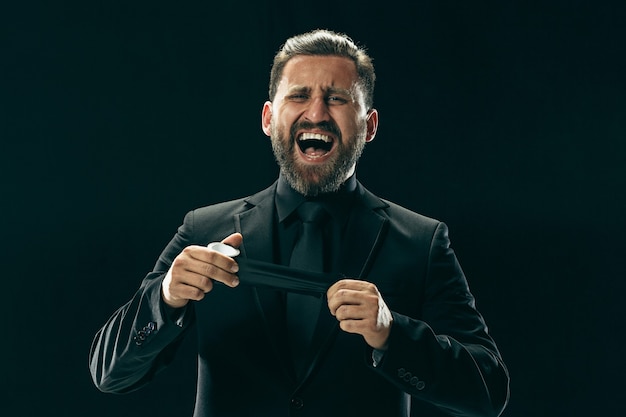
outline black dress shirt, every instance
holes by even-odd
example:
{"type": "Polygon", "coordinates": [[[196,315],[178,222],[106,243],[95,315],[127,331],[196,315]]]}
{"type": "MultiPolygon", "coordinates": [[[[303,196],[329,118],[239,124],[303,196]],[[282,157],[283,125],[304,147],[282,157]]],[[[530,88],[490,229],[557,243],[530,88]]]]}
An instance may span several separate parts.
{"type": "Polygon", "coordinates": [[[298,236],[300,222],[297,215],[296,210],[303,201],[315,201],[320,203],[330,215],[330,219],[326,223],[323,230],[325,251],[324,256],[324,272],[336,272],[335,267],[341,243],[343,239],[354,198],[357,185],[356,175],[351,175],[337,192],[324,194],[310,198],[304,196],[293,189],[281,175],[278,180],[275,202],[276,207],[274,252],[278,258],[274,260],[277,264],[288,265],[292,251],[298,236]]]}

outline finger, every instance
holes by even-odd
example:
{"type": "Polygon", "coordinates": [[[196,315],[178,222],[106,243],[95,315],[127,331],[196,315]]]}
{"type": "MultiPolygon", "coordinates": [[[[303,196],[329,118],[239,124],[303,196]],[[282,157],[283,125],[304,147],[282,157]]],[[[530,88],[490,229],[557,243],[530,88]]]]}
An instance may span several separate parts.
{"type": "Polygon", "coordinates": [[[353,319],[375,318],[377,316],[380,304],[379,301],[379,297],[365,292],[353,292],[355,293],[343,299],[339,297],[334,298],[331,305],[328,307],[335,311],[334,312],[338,320],[353,319]]]}
{"type": "MultiPolygon", "coordinates": [[[[215,264],[226,271],[233,273],[238,272],[238,265],[236,261],[231,257],[215,251],[209,250],[212,254],[220,255],[213,258],[207,261],[215,264]]],[[[226,238],[221,241],[221,243],[237,248],[241,245],[243,238],[240,233],[233,233],[226,238]]]]}
{"type": "MultiPolygon", "coordinates": [[[[201,300],[206,296],[204,295],[210,291],[210,289],[206,290],[201,289],[193,285],[191,285],[180,282],[179,284],[171,288],[170,295],[176,299],[199,301],[201,300]]],[[[212,283],[211,286],[212,289],[212,283]]]]}
{"type": "Polygon", "coordinates": [[[234,259],[218,252],[201,246],[191,246],[183,249],[184,256],[180,257],[184,260],[188,258],[187,270],[203,275],[207,277],[224,283],[230,286],[235,286],[236,277],[235,273],[238,272],[238,265],[234,259]]]}
{"type": "Polygon", "coordinates": [[[338,307],[335,311],[335,315],[336,319],[340,321],[351,320],[361,320],[367,317],[367,312],[362,305],[349,305],[343,304],[338,307]]]}
{"type": "Polygon", "coordinates": [[[343,290],[366,291],[373,293],[377,292],[375,285],[369,282],[361,280],[349,279],[343,279],[335,283],[328,289],[327,294],[327,298],[331,298],[338,292],[343,290]]]}
{"type": "Polygon", "coordinates": [[[364,336],[368,335],[371,331],[371,321],[363,319],[359,320],[349,319],[351,320],[344,320],[340,321],[340,328],[344,331],[349,333],[358,334],[364,336]]]}
{"type": "Polygon", "coordinates": [[[199,300],[203,298],[205,293],[211,290],[212,286],[212,281],[205,277],[198,276],[183,269],[176,269],[173,265],[166,275],[162,283],[162,296],[165,303],[172,307],[177,308],[185,306],[189,300],[199,300]],[[195,285],[189,283],[195,281],[195,285]],[[199,281],[203,283],[198,284],[199,281]],[[204,288],[197,288],[201,286],[204,288]]]}
{"type": "Polygon", "coordinates": [[[212,280],[221,282],[229,286],[233,287],[238,285],[238,278],[233,272],[223,269],[225,268],[236,269],[236,263],[230,258],[219,253],[200,246],[192,246],[184,249],[182,253],[175,259],[172,265],[173,276],[175,280],[198,288],[204,292],[209,292],[212,288],[212,280]]]}
{"type": "Polygon", "coordinates": [[[233,247],[238,248],[240,247],[243,241],[243,237],[241,233],[234,233],[222,240],[222,243],[227,244],[233,247]]]}
{"type": "Polygon", "coordinates": [[[185,272],[178,273],[174,279],[176,285],[184,286],[188,286],[196,288],[203,293],[207,293],[213,289],[213,280],[206,275],[197,273],[190,271],[183,271],[185,272]]]}
{"type": "Polygon", "coordinates": [[[336,315],[339,308],[344,305],[351,305],[360,304],[357,293],[356,291],[345,289],[340,289],[329,295],[327,300],[329,309],[332,315],[336,315]]]}
{"type": "Polygon", "coordinates": [[[355,306],[349,311],[361,311],[360,315],[375,312],[378,307],[378,294],[374,294],[368,291],[344,289],[338,289],[328,300],[328,305],[332,315],[336,315],[339,308],[350,306],[355,306]]]}
{"type": "MultiPolygon", "coordinates": [[[[220,282],[228,286],[232,287],[236,287],[239,283],[238,277],[232,270],[237,271],[237,266],[235,262],[234,266],[232,263],[228,262],[229,268],[232,269],[228,271],[219,266],[214,263],[205,263],[203,266],[203,270],[200,274],[215,281],[220,282]]],[[[233,259],[226,257],[231,261],[233,259]]]]}
{"type": "Polygon", "coordinates": [[[170,276],[169,285],[175,292],[179,285],[188,285],[199,289],[204,293],[210,291],[212,288],[212,280],[203,272],[206,270],[205,263],[185,256],[179,256],[173,261],[172,266],[168,274],[170,276]]]}

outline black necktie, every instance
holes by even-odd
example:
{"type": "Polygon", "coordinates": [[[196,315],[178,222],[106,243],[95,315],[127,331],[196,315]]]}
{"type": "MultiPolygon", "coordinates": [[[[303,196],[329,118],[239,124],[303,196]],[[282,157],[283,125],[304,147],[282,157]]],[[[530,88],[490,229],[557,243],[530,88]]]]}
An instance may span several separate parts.
{"type": "MultiPolygon", "coordinates": [[[[323,272],[324,266],[323,235],[323,224],[327,216],[327,212],[320,204],[306,201],[298,207],[297,211],[302,223],[299,237],[296,242],[292,253],[289,266],[314,272],[323,272]]],[[[287,293],[287,319],[288,337],[297,373],[301,371],[305,360],[317,321],[322,298],[316,296],[293,293],[287,293]]]]}

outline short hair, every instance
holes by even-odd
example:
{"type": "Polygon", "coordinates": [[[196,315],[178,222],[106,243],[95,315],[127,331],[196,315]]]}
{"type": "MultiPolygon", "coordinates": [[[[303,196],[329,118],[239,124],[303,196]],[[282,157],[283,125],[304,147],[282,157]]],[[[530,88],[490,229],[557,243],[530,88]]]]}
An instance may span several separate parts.
{"type": "Polygon", "coordinates": [[[273,101],[285,66],[290,59],[299,55],[322,56],[336,56],[350,58],[355,64],[360,84],[363,90],[367,111],[373,107],[373,98],[375,79],[375,73],[371,57],[369,57],[364,48],[359,46],[347,35],[327,30],[319,29],[291,37],[286,41],[275,55],[270,75],[269,92],[269,98],[273,101]]]}

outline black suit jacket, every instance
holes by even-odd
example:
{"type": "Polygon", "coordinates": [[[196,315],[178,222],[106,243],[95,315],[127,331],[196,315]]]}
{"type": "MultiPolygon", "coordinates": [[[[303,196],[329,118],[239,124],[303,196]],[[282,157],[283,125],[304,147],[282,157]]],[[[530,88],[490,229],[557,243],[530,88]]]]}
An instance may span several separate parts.
{"type": "Polygon", "coordinates": [[[241,285],[233,289],[219,284],[200,302],[191,303],[182,311],[169,311],[161,301],[160,284],[175,257],[189,244],[205,245],[238,231],[244,236],[241,257],[271,262],[274,258],[272,243],[275,185],[251,197],[202,208],[188,213],[182,225],[132,299],[114,314],[96,336],[91,350],[90,363],[93,379],[98,388],[107,392],[129,392],[142,386],[171,361],[178,343],[187,331],[195,326],[198,333],[198,383],[195,417],[238,416],[415,416],[495,416],[500,414],[508,398],[508,375],[499,353],[475,305],[463,273],[451,248],[445,225],[378,198],[359,184],[357,201],[348,221],[347,237],[340,256],[339,270],[347,277],[362,279],[375,283],[393,314],[394,320],[387,350],[381,363],[374,366],[370,350],[361,336],[340,331],[337,320],[323,307],[311,347],[308,371],[301,381],[295,378],[285,344],[284,312],[278,291],[241,285]]]}

